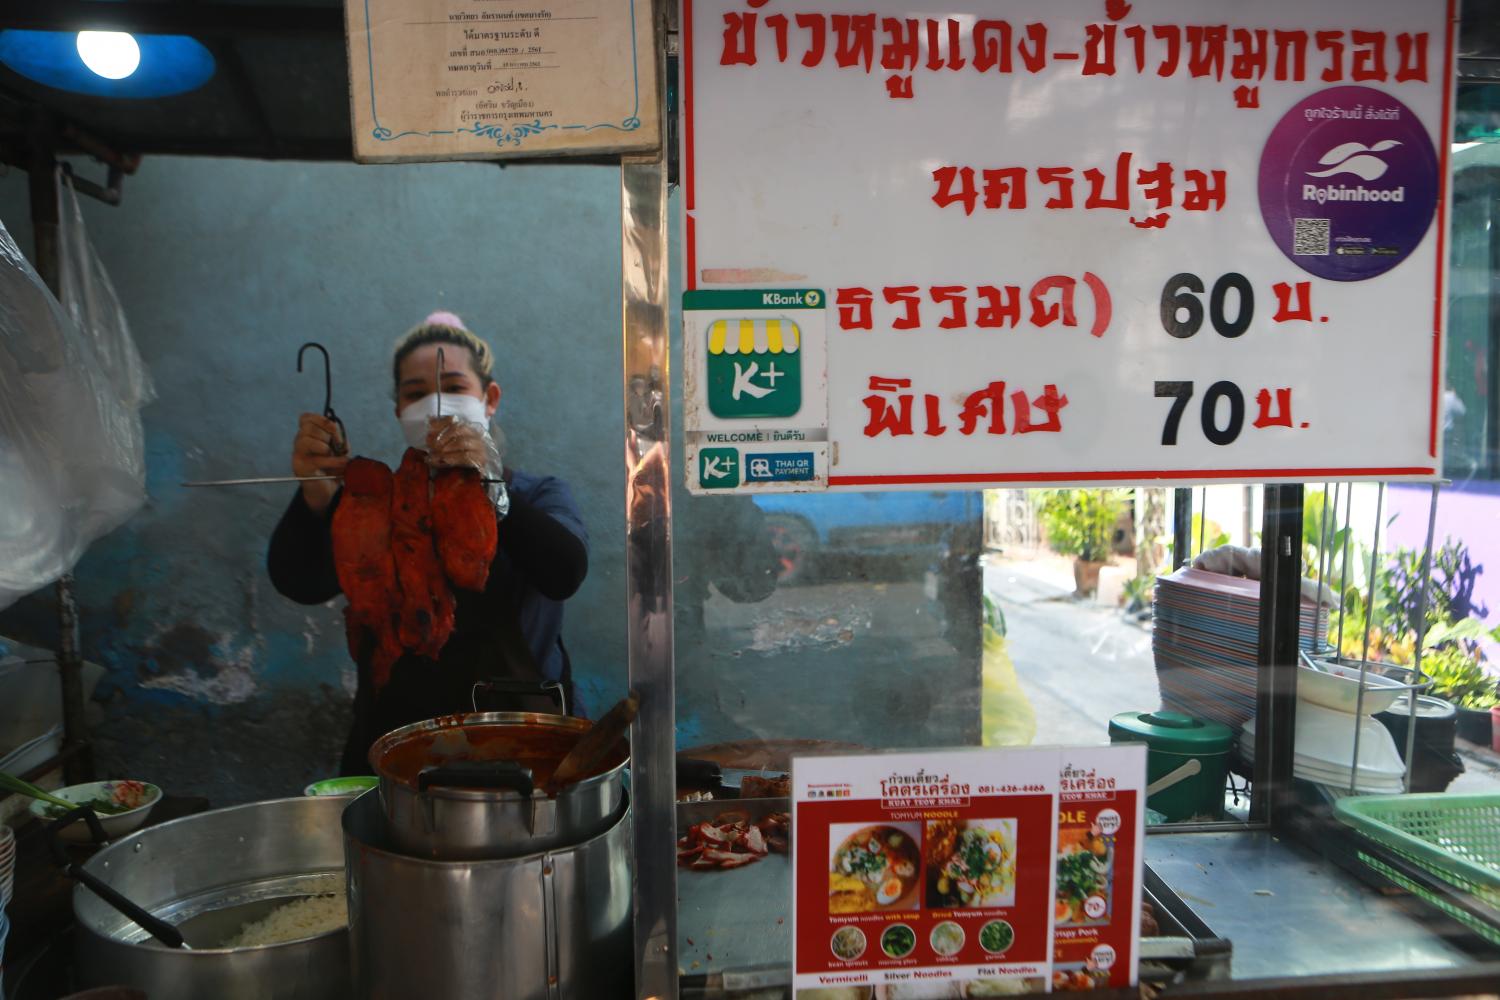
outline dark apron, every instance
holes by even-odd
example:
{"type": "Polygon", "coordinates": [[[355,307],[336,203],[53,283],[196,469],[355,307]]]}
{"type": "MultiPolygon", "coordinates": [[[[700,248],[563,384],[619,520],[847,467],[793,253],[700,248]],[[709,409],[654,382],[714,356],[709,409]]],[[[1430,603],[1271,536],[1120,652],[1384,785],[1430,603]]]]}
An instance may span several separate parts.
{"type": "Polygon", "coordinates": [[[456,614],[457,627],[436,662],[409,653],[396,662],[388,683],[376,694],[368,669],[375,641],[369,636],[359,656],[359,681],[353,708],[354,717],[339,771],[343,775],[363,775],[373,773],[367,758],[369,747],[384,734],[412,723],[446,715],[478,711],[516,711],[561,714],[564,697],[572,705],[570,666],[565,655],[562,683],[546,681],[519,626],[519,586],[507,587],[515,595],[507,600],[492,579],[492,589],[483,594],[458,592],[456,614]]]}

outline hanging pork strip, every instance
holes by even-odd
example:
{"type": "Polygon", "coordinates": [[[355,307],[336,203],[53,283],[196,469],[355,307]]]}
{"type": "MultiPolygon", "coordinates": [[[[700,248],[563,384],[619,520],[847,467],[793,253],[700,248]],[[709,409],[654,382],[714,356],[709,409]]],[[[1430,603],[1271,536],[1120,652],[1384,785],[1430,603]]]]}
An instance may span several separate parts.
{"type": "Polygon", "coordinates": [[[496,550],[498,538],[498,524],[495,511],[479,472],[470,468],[441,470],[433,479],[432,522],[436,545],[447,578],[456,587],[473,591],[483,591],[496,550]]]}
{"type": "Polygon", "coordinates": [[[443,572],[433,541],[429,470],[422,450],[408,448],[396,473],[391,510],[391,538],[397,578],[401,593],[399,636],[401,645],[412,652],[435,660],[454,629],[454,599],[443,572]]]}

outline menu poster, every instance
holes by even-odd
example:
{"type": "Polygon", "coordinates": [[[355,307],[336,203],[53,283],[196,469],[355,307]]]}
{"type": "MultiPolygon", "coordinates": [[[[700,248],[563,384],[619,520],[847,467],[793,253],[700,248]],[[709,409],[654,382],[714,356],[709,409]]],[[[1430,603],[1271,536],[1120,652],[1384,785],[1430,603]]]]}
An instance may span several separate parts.
{"type": "Polygon", "coordinates": [[[1060,763],[1057,749],[957,750],[803,758],[793,760],[793,982],[797,1000],[813,1000],[847,987],[872,986],[879,997],[981,996],[1047,989],[1051,984],[1052,925],[1060,763]]]}
{"type": "Polygon", "coordinates": [[[1075,991],[1132,986],[1137,982],[1144,836],[1143,786],[1147,749],[1139,744],[1109,747],[1064,749],[1060,769],[1053,977],[1054,989],[1075,991]]]}
{"type": "Polygon", "coordinates": [[[655,47],[650,0],[552,0],[531,5],[522,0],[345,0],[355,159],[361,162],[430,161],[612,153],[655,149],[659,143],[655,47]]]}

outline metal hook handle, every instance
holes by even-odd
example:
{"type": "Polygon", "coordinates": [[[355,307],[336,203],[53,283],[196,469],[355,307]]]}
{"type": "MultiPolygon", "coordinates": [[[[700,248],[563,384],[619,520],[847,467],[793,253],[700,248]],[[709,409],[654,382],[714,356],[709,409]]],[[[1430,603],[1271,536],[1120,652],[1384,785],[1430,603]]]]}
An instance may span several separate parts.
{"type": "Polygon", "coordinates": [[[324,346],[316,342],[306,342],[299,350],[297,358],[297,370],[300,375],[304,370],[304,355],[309,348],[316,349],[322,356],[324,365],[325,385],[325,400],[322,414],[338,426],[340,440],[331,443],[331,449],[335,455],[343,455],[346,449],[347,434],[341,420],[337,416],[331,405],[331,362],[329,353],[324,346]]]}

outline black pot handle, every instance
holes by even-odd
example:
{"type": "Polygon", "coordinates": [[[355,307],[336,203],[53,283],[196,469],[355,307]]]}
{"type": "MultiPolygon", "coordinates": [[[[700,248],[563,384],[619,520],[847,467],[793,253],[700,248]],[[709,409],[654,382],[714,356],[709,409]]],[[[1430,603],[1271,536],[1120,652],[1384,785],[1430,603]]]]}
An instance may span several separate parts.
{"type": "Polygon", "coordinates": [[[471,703],[476,712],[482,711],[479,707],[480,693],[542,697],[549,697],[557,704],[560,714],[567,715],[566,696],[561,682],[544,680],[537,681],[497,678],[491,678],[486,680],[475,682],[471,692],[471,703]]]}
{"type": "Polygon", "coordinates": [[[92,808],[80,807],[49,823],[46,828],[49,850],[54,860],[66,875],[81,883],[106,903],[145,930],[155,939],[169,948],[180,949],[185,945],[183,936],[175,926],[154,916],[84,869],[81,865],[69,858],[59,835],[61,830],[80,819],[85,820],[96,843],[102,843],[107,839],[101,823],[92,808]]]}
{"type": "Polygon", "coordinates": [[[439,765],[430,765],[421,769],[417,776],[418,790],[424,792],[433,787],[507,789],[515,791],[524,798],[530,798],[535,787],[532,770],[512,761],[479,762],[475,761],[460,761],[439,765]]]}

